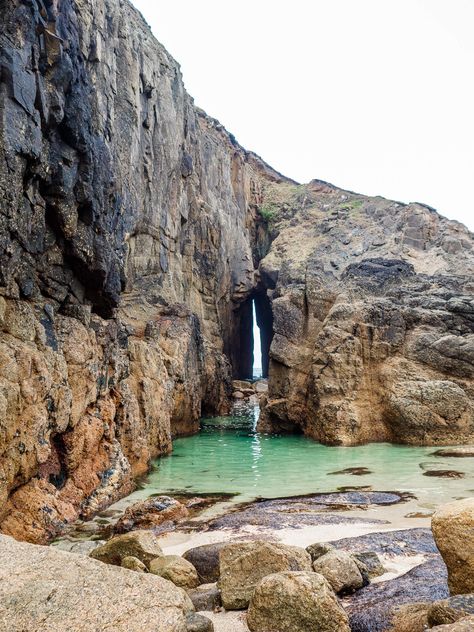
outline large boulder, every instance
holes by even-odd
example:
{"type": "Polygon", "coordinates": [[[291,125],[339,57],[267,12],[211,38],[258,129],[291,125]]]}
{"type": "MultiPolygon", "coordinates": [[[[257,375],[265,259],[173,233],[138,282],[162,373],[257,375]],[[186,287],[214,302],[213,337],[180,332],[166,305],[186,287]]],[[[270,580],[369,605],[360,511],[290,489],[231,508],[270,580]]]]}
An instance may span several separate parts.
{"type": "Polygon", "coordinates": [[[116,536],[112,538],[104,544],[96,548],[90,553],[90,557],[101,561],[105,563],[120,566],[124,558],[131,556],[137,558],[147,566],[154,559],[163,555],[163,552],[158,542],[157,536],[151,531],[139,530],[116,536]]]}
{"type": "Polygon", "coordinates": [[[317,573],[319,573],[325,577],[335,592],[339,594],[349,594],[361,588],[364,584],[364,579],[358,564],[354,558],[346,552],[337,550],[333,550],[318,558],[313,563],[313,570],[317,573]]]}
{"type": "Polygon", "coordinates": [[[347,615],[339,604],[337,599],[329,584],[322,575],[312,572],[301,572],[289,571],[267,575],[261,580],[256,587],[250,602],[247,617],[247,625],[252,632],[350,632],[347,615]]]}
{"type": "Polygon", "coordinates": [[[448,583],[451,594],[462,594],[474,592],[474,498],[467,498],[441,506],[432,517],[432,530],[437,545],[448,569],[448,583]]]}
{"type": "Polygon", "coordinates": [[[311,558],[303,548],[260,541],[244,542],[229,543],[220,550],[220,575],[217,587],[221,590],[222,603],[227,610],[242,609],[247,607],[254,590],[259,581],[267,575],[284,571],[311,571],[311,558]]]}
{"type": "Polygon", "coordinates": [[[229,543],[225,542],[218,542],[195,547],[190,549],[183,554],[184,559],[185,559],[192,563],[198,573],[201,583],[212,583],[217,581],[219,577],[219,554],[221,549],[229,543]]]}
{"type": "Polygon", "coordinates": [[[173,526],[178,521],[187,517],[189,512],[185,505],[171,497],[167,496],[158,496],[139,501],[135,503],[126,509],[123,515],[117,522],[114,528],[116,533],[125,533],[133,530],[142,529],[154,529],[173,526]]]}
{"type": "Polygon", "coordinates": [[[150,572],[160,576],[172,582],[177,586],[184,588],[196,588],[200,583],[196,569],[190,562],[179,556],[175,555],[166,555],[161,557],[156,558],[150,562],[150,572]]]}
{"type": "Polygon", "coordinates": [[[72,554],[55,548],[21,543],[9,537],[0,536],[0,629],[10,632],[19,632],[25,630],[47,632],[68,632],[72,631],[93,632],[108,630],[115,632],[186,632],[186,615],[193,610],[192,604],[184,590],[161,578],[150,574],[137,573],[115,566],[107,565],[85,556],[72,554]]]}

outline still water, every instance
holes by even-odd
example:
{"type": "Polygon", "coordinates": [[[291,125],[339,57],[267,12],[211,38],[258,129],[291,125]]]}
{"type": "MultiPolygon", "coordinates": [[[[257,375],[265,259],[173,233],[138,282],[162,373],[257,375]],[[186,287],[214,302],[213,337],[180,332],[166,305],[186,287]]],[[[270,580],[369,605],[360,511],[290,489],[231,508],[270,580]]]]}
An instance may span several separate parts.
{"type": "Polygon", "coordinates": [[[270,498],[333,491],[345,486],[366,486],[378,491],[400,491],[413,493],[417,498],[419,507],[432,508],[439,504],[453,499],[472,495],[474,486],[474,458],[439,457],[434,455],[436,448],[403,446],[382,443],[353,447],[327,447],[299,435],[281,436],[260,434],[255,431],[258,409],[250,405],[243,404],[236,407],[233,416],[202,418],[200,434],[175,440],[173,454],[156,460],[154,470],[148,477],[143,487],[132,495],[134,499],[147,497],[153,493],[232,493],[234,502],[248,501],[259,497],[270,498]],[[463,478],[441,478],[424,474],[434,470],[447,470],[461,473],[463,478]],[[363,468],[358,475],[349,472],[337,473],[350,468],[363,468]]]}

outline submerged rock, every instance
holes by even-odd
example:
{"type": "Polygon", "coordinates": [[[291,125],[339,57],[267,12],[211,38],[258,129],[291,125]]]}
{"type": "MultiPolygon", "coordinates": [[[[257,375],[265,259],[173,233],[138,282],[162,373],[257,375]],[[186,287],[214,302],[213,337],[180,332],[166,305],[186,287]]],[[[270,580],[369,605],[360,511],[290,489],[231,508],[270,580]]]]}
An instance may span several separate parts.
{"type": "Polygon", "coordinates": [[[220,574],[217,586],[221,592],[223,607],[229,610],[242,609],[247,607],[256,585],[266,575],[283,571],[311,571],[311,559],[308,553],[303,549],[298,547],[259,541],[229,543],[220,550],[220,574]]]}
{"type": "Polygon", "coordinates": [[[437,509],[432,519],[432,529],[436,543],[448,569],[448,582],[451,594],[462,594],[474,592],[474,498],[468,498],[443,505],[437,509]]]}
{"type": "Polygon", "coordinates": [[[433,456],[448,457],[461,458],[465,458],[474,457],[474,446],[463,446],[456,448],[444,448],[433,452],[433,456]]]}
{"type": "Polygon", "coordinates": [[[150,562],[149,567],[150,572],[169,580],[177,586],[184,588],[195,588],[200,584],[196,568],[188,561],[182,557],[175,555],[164,555],[154,559],[150,562]]]}
{"type": "Polygon", "coordinates": [[[434,477],[444,478],[459,479],[464,478],[465,474],[461,472],[454,470],[430,470],[423,472],[423,476],[434,477]]]}
{"type": "Polygon", "coordinates": [[[289,571],[271,574],[263,578],[257,585],[251,599],[247,616],[247,623],[251,632],[315,632],[350,632],[347,616],[338,601],[328,583],[321,574],[310,572],[299,572],[289,571]]]}
{"type": "Polygon", "coordinates": [[[37,630],[43,632],[96,632],[100,630],[112,630],[116,632],[186,632],[186,616],[193,608],[191,601],[185,592],[162,578],[148,574],[134,573],[120,567],[107,565],[87,557],[64,552],[55,548],[19,543],[11,538],[0,535],[0,622],[0,626],[4,631],[37,630]]]}
{"type": "Polygon", "coordinates": [[[368,468],[364,467],[352,467],[341,470],[332,472],[330,472],[329,475],[341,475],[348,474],[352,475],[359,476],[367,475],[373,473],[368,468]]]}
{"type": "Polygon", "coordinates": [[[115,536],[104,544],[94,549],[89,555],[93,558],[105,563],[120,566],[124,558],[131,556],[137,558],[148,567],[152,560],[163,555],[163,552],[159,544],[157,536],[151,531],[139,530],[128,533],[115,536]]]}

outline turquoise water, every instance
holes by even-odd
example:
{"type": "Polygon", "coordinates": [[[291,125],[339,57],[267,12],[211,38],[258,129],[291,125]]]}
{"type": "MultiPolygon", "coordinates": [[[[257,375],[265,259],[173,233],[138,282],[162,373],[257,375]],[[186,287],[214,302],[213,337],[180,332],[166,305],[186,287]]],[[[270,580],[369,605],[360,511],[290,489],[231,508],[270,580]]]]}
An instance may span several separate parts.
{"type": "Polygon", "coordinates": [[[143,488],[135,493],[134,497],[145,497],[153,493],[235,493],[234,501],[240,502],[262,497],[267,498],[332,491],[348,486],[367,486],[379,491],[401,491],[414,493],[420,507],[432,508],[443,502],[471,495],[474,487],[474,458],[446,458],[432,455],[436,448],[400,446],[384,443],[353,447],[326,447],[302,436],[279,436],[260,434],[254,430],[259,409],[243,404],[231,416],[202,419],[200,433],[194,436],[175,440],[173,453],[155,461],[155,470],[149,475],[143,488]],[[464,473],[464,478],[458,479],[431,477],[422,475],[427,470],[455,470],[464,473]],[[348,468],[366,468],[370,473],[357,476],[350,473],[333,474],[348,468]]]}
{"type": "Polygon", "coordinates": [[[201,419],[201,432],[194,436],[175,440],[173,454],[156,460],[152,471],[142,482],[138,489],[89,521],[79,521],[66,537],[58,539],[56,545],[68,548],[75,540],[89,539],[98,536],[107,524],[114,523],[129,504],[156,494],[182,495],[232,494],[208,511],[226,512],[230,505],[262,498],[274,498],[334,491],[349,487],[363,487],[377,491],[410,492],[415,498],[393,507],[372,508],[369,516],[386,519],[398,528],[413,526],[412,517],[427,517],[439,504],[474,494],[474,458],[447,458],[434,455],[436,448],[401,446],[384,443],[353,447],[326,447],[302,436],[280,436],[261,434],[255,431],[259,409],[242,401],[235,408],[232,416],[201,419]],[[446,470],[462,472],[463,478],[443,478],[424,476],[425,471],[446,470]],[[363,476],[343,471],[349,468],[362,468],[363,476]]]}

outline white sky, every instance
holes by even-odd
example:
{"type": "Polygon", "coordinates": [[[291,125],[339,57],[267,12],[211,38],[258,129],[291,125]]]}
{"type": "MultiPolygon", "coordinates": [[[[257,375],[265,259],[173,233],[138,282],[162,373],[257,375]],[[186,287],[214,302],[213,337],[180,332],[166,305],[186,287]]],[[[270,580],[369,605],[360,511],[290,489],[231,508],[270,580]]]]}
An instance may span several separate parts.
{"type": "Polygon", "coordinates": [[[281,172],[303,183],[317,177],[344,188],[371,195],[379,194],[401,201],[423,201],[447,216],[464,222],[474,231],[474,31],[474,0],[278,0],[242,0],[231,2],[219,0],[134,0],[158,38],[181,65],[187,89],[197,104],[227,127],[244,147],[254,151],[281,172]]]}

